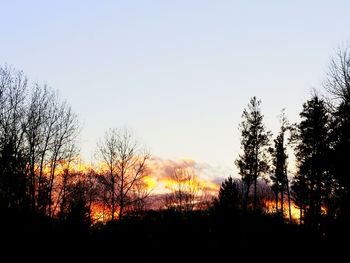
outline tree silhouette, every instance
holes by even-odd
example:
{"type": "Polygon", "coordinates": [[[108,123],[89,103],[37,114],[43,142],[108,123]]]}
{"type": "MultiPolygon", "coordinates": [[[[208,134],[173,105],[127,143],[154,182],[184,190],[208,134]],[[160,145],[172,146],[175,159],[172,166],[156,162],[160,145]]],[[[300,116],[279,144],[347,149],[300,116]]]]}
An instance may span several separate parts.
{"type": "Polygon", "coordinates": [[[78,181],[77,183],[71,186],[71,189],[69,189],[68,202],[67,200],[68,205],[67,222],[75,227],[86,228],[90,226],[91,222],[89,206],[87,196],[88,188],[87,190],[87,185],[85,185],[84,181],[78,181]]]}
{"type": "Polygon", "coordinates": [[[242,116],[243,120],[240,125],[241,135],[241,148],[243,152],[236,161],[236,164],[239,168],[242,179],[246,184],[245,203],[244,208],[247,209],[250,190],[251,185],[253,185],[253,210],[257,211],[257,182],[260,175],[268,170],[268,164],[266,154],[269,143],[270,133],[266,129],[263,123],[263,116],[261,113],[260,107],[261,101],[253,97],[248,105],[248,109],[244,109],[242,116]]]}
{"type": "Polygon", "coordinates": [[[28,202],[26,191],[27,183],[26,152],[23,135],[25,124],[25,94],[27,87],[27,80],[22,71],[16,71],[10,67],[0,67],[0,201],[2,210],[13,209],[17,209],[21,210],[26,209],[28,202]]]}
{"type": "Polygon", "coordinates": [[[29,190],[31,198],[32,207],[35,211],[52,216],[52,198],[55,182],[57,169],[68,159],[72,157],[75,153],[75,149],[74,144],[79,131],[77,117],[72,111],[70,106],[65,102],[61,102],[57,95],[45,86],[43,87],[36,85],[31,96],[26,113],[25,139],[26,139],[28,161],[30,186],[29,190]]]}
{"type": "Polygon", "coordinates": [[[279,212],[283,218],[284,214],[284,197],[285,193],[287,193],[289,213],[289,219],[291,223],[291,209],[290,198],[289,183],[287,171],[287,160],[288,156],[286,152],[286,131],[290,129],[290,127],[283,111],[281,115],[281,127],[279,132],[274,142],[274,148],[269,149],[272,155],[272,163],[273,169],[272,174],[270,177],[272,181],[272,189],[275,194],[275,200],[276,212],[280,211],[279,212]],[[278,203],[280,203],[280,210],[278,210],[278,203]]]}
{"type": "Polygon", "coordinates": [[[329,146],[328,142],[329,134],[329,114],[325,106],[325,102],[316,95],[315,95],[303,105],[303,111],[300,113],[301,121],[298,127],[298,143],[296,149],[296,154],[298,165],[298,175],[296,176],[293,189],[296,196],[296,199],[301,211],[300,214],[304,215],[305,222],[311,225],[318,225],[321,220],[322,208],[324,197],[324,187],[325,183],[328,179],[329,173],[328,159],[329,155],[329,146]]]}
{"type": "MultiPolygon", "coordinates": [[[[41,86],[37,84],[29,85],[27,79],[21,71],[17,71],[8,66],[0,67],[0,152],[2,161],[1,170],[0,188],[5,187],[4,192],[16,197],[15,191],[22,193],[21,200],[26,200],[26,206],[30,205],[31,211],[45,215],[53,216],[52,210],[54,190],[56,186],[56,172],[71,154],[78,130],[78,124],[76,116],[66,102],[62,102],[59,97],[46,86],[41,86]],[[17,181],[20,173],[20,182],[10,190],[8,183],[17,181]]],[[[16,201],[18,207],[20,201],[16,201]]]]}
{"type": "Polygon", "coordinates": [[[22,210],[26,209],[28,202],[26,195],[26,176],[25,161],[20,153],[14,154],[14,148],[12,143],[7,143],[9,144],[4,145],[0,152],[0,210],[4,211],[4,210],[8,209],[17,210],[22,210]]]}
{"type": "Polygon", "coordinates": [[[113,221],[115,217],[115,213],[117,208],[119,209],[119,219],[122,219],[126,209],[136,202],[145,197],[146,196],[135,196],[135,188],[138,187],[143,180],[147,173],[146,161],[151,157],[145,150],[141,148],[135,139],[131,135],[130,131],[124,130],[110,129],[98,146],[101,159],[107,168],[105,173],[99,178],[105,190],[103,194],[103,199],[111,208],[111,220],[113,221]]]}
{"type": "Polygon", "coordinates": [[[329,92],[334,103],[332,106],[334,107],[332,129],[332,139],[333,143],[332,147],[333,151],[332,166],[333,173],[340,184],[342,189],[341,194],[342,203],[341,216],[350,222],[350,176],[349,172],[350,152],[350,54],[349,45],[339,49],[339,50],[335,57],[331,61],[328,73],[328,77],[325,86],[326,90],[329,92]]]}
{"type": "Polygon", "coordinates": [[[192,211],[199,200],[198,199],[201,186],[196,175],[193,170],[186,168],[181,167],[179,168],[175,168],[171,176],[172,183],[169,187],[172,192],[165,196],[165,206],[179,212],[187,212],[192,211]]]}
{"type": "Polygon", "coordinates": [[[215,206],[218,211],[224,214],[233,215],[237,213],[240,210],[241,206],[241,202],[239,190],[239,186],[238,185],[231,176],[224,180],[224,181],[221,185],[219,192],[218,197],[215,202],[215,206]]]}

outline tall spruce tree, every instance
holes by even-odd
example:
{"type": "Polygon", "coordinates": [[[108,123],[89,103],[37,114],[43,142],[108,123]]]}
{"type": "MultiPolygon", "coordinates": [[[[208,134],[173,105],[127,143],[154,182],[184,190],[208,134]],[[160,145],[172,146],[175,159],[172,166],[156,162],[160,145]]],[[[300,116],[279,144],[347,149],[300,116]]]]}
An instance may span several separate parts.
{"type": "Polygon", "coordinates": [[[275,200],[276,212],[279,212],[283,217],[284,213],[284,208],[285,194],[287,194],[288,202],[288,213],[290,221],[291,221],[290,193],[289,188],[289,183],[287,171],[287,162],[288,156],[286,152],[286,132],[291,129],[285,116],[284,111],[282,111],[281,118],[281,125],[280,130],[277,136],[274,141],[274,148],[269,148],[272,155],[272,175],[270,176],[272,183],[272,189],[275,195],[275,200]],[[280,204],[280,208],[278,208],[278,204],[280,204]]]}
{"type": "Polygon", "coordinates": [[[296,202],[301,211],[300,214],[304,217],[300,219],[310,225],[318,226],[321,220],[323,202],[325,199],[325,183],[330,175],[328,162],[329,150],[329,145],[328,141],[329,135],[329,114],[326,107],[325,102],[316,95],[315,95],[304,104],[302,112],[300,113],[301,121],[298,127],[298,135],[297,133],[298,142],[296,148],[296,155],[298,167],[298,172],[293,185],[293,189],[296,202]]]}
{"type": "Polygon", "coordinates": [[[236,163],[246,187],[245,192],[245,199],[244,210],[248,208],[250,190],[253,185],[253,211],[257,211],[257,206],[258,202],[257,197],[257,185],[258,179],[262,174],[268,170],[268,165],[266,153],[267,153],[267,148],[269,144],[270,132],[266,130],[260,108],[261,101],[254,97],[252,97],[248,105],[248,109],[244,109],[242,116],[243,120],[240,125],[241,135],[241,148],[243,152],[236,161],[236,163]]]}
{"type": "Polygon", "coordinates": [[[215,206],[218,211],[224,214],[233,215],[237,213],[240,208],[241,205],[239,195],[239,189],[238,182],[237,184],[231,176],[223,181],[222,183],[219,191],[218,198],[215,203],[215,206]]]}

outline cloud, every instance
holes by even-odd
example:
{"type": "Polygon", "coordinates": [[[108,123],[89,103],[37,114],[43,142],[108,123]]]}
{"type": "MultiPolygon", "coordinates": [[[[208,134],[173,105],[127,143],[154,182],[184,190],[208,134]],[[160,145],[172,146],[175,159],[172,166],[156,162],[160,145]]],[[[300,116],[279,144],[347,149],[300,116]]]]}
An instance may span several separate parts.
{"type": "Polygon", "coordinates": [[[206,163],[202,162],[198,162],[194,160],[189,158],[173,159],[165,159],[157,157],[152,157],[148,163],[149,173],[150,178],[155,182],[153,192],[156,193],[164,193],[168,191],[167,184],[172,181],[171,177],[175,169],[183,168],[184,169],[191,169],[200,181],[205,189],[214,193],[217,189],[218,190],[221,183],[229,174],[227,170],[221,167],[214,167],[206,163]]]}

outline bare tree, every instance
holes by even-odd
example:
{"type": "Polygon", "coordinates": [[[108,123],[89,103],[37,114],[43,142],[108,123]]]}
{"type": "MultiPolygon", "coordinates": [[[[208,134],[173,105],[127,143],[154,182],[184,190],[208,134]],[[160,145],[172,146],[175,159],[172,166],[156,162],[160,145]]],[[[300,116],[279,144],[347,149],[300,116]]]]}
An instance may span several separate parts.
{"type": "Polygon", "coordinates": [[[54,132],[52,142],[52,148],[50,158],[50,163],[49,165],[50,169],[48,189],[48,199],[50,200],[48,212],[50,217],[52,215],[52,194],[54,186],[54,182],[57,169],[60,163],[69,161],[77,154],[77,150],[75,146],[75,141],[79,131],[77,117],[72,111],[70,106],[63,102],[56,108],[57,114],[57,121],[54,126],[54,132]]]}
{"type": "Polygon", "coordinates": [[[16,71],[9,66],[0,67],[0,172],[0,192],[12,192],[7,196],[13,196],[17,188],[22,190],[21,200],[25,200],[33,211],[52,216],[53,192],[55,185],[55,176],[58,166],[68,161],[76,152],[73,153],[76,136],[79,132],[77,118],[67,103],[61,101],[57,94],[45,85],[34,84],[29,86],[27,79],[21,71],[16,71]],[[7,183],[18,179],[22,182],[13,183],[13,189],[9,190],[7,183]]]}
{"type": "Polygon", "coordinates": [[[337,53],[331,61],[328,71],[327,78],[324,86],[333,100],[331,105],[331,110],[327,109],[327,111],[331,111],[331,124],[328,129],[330,132],[330,138],[331,142],[329,142],[332,153],[327,160],[331,160],[329,164],[330,171],[327,172],[325,186],[327,195],[325,198],[325,205],[327,208],[327,219],[330,223],[335,217],[335,212],[339,209],[344,217],[350,219],[350,210],[349,206],[350,198],[350,179],[349,175],[350,149],[350,76],[350,43],[347,43],[339,48],[337,53]]]}
{"type": "Polygon", "coordinates": [[[197,178],[197,177],[192,169],[184,168],[175,168],[170,178],[172,181],[169,187],[171,192],[165,196],[165,206],[169,208],[173,208],[180,212],[185,212],[192,211],[195,207],[195,206],[198,201],[199,196],[201,188],[201,185],[197,178]]]}
{"type": "Polygon", "coordinates": [[[85,181],[85,183],[88,189],[87,192],[87,197],[88,207],[90,215],[89,215],[92,221],[93,218],[92,212],[93,210],[93,204],[97,202],[98,200],[99,187],[98,180],[98,174],[94,169],[90,168],[85,173],[85,177],[84,175],[85,181]]]}
{"type": "MultiPolygon", "coordinates": [[[[72,144],[70,149],[67,151],[67,155],[65,159],[59,162],[59,171],[56,175],[54,180],[55,184],[53,188],[51,199],[51,211],[49,211],[51,215],[64,214],[64,210],[66,210],[69,191],[68,191],[70,186],[80,180],[85,185],[86,176],[89,173],[74,169],[75,165],[78,165],[79,158],[76,158],[76,149],[74,144],[72,144]],[[59,213],[56,212],[59,210],[59,213]]],[[[49,174],[45,174],[45,178],[50,178],[50,172],[49,174]]],[[[51,171],[48,165],[49,172],[51,171]]]]}
{"type": "Polygon", "coordinates": [[[335,57],[336,58],[332,58],[328,71],[328,76],[324,85],[326,90],[336,99],[343,101],[350,101],[350,51],[348,46],[339,49],[335,57]]]}
{"type": "Polygon", "coordinates": [[[37,210],[38,196],[40,206],[44,205],[44,194],[42,194],[44,181],[43,176],[44,162],[47,150],[47,147],[43,146],[43,144],[49,145],[47,141],[51,138],[45,138],[45,131],[43,128],[47,121],[45,114],[50,100],[48,91],[46,88],[42,88],[38,85],[36,85],[32,93],[26,112],[26,118],[25,133],[29,174],[29,192],[32,210],[37,210]],[[36,165],[40,163],[39,167],[36,165]],[[37,176],[39,172],[39,178],[37,176]],[[37,180],[40,179],[40,182],[37,180]]]}
{"type": "Polygon", "coordinates": [[[135,187],[132,188],[131,194],[131,198],[133,201],[129,208],[128,207],[128,212],[129,212],[135,215],[139,215],[141,213],[146,210],[146,205],[152,189],[149,189],[146,183],[142,180],[139,181],[135,183],[135,187]]]}
{"type": "Polygon", "coordinates": [[[124,129],[125,130],[110,129],[105,135],[103,140],[99,143],[98,148],[99,155],[105,166],[106,170],[103,174],[101,180],[106,190],[103,194],[105,203],[106,201],[109,206],[111,211],[111,220],[115,219],[116,208],[118,209],[119,219],[122,219],[127,209],[133,204],[139,200],[134,194],[137,188],[143,180],[147,173],[146,161],[150,158],[150,154],[145,151],[132,136],[128,130],[124,129]]]}
{"type": "Polygon", "coordinates": [[[25,96],[27,89],[27,79],[21,71],[16,71],[10,67],[6,66],[4,67],[0,67],[0,200],[7,208],[25,204],[24,203],[26,198],[26,172],[25,157],[23,141],[23,130],[25,106],[25,96]]]}
{"type": "Polygon", "coordinates": [[[28,86],[27,79],[21,71],[16,71],[9,67],[0,68],[0,116],[1,142],[3,144],[12,141],[14,145],[15,154],[19,151],[22,145],[23,139],[23,127],[25,107],[25,99],[28,86]]]}
{"type": "Polygon", "coordinates": [[[77,117],[66,102],[60,102],[59,97],[45,86],[43,87],[36,85],[31,97],[27,112],[27,119],[25,132],[27,141],[29,171],[30,177],[30,186],[29,190],[33,209],[38,210],[42,213],[52,216],[52,193],[54,184],[55,174],[59,164],[72,157],[72,150],[75,150],[74,144],[77,135],[79,131],[77,117]]]}

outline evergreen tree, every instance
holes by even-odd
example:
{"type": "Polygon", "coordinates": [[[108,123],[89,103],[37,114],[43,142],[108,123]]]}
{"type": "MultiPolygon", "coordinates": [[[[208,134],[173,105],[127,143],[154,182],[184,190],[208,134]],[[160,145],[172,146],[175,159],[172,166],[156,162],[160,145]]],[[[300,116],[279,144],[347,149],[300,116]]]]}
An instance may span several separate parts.
{"type": "Polygon", "coordinates": [[[232,177],[230,176],[229,178],[225,179],[220,188],[218,198],[216,201],[215,205],[217,209],[221,212],[225,214],[229,214],[231,215],[237,213],[237,212],[240,208],[240,202],[238,184],[234,181],[232,177]]]}
{"type": "Polygon", "coordinates": [[[269,144],[270,132],[267,131],[263,123],[263,116],[261,113],[260,107],[261,101],[253,97],[248,105],[248,109],[244,109],[242,117],[243,119],[240,126],[241,134],[241,148],[243,152],[235,162],[238,167],[243,180],[246,186],[245,193],[245,203],[244,208],[247,209],[250,189],[253,184],[253,210],[257,211],[257,182],[260,175],[268,170],[267,160],[266,155],[267,147],[269,144]]]}
{"type": "Polygon", "coordinates": [[[292,187],[291,185],[293,199],[296,206],[299,207],[299,223],[302,224],[304,223],[305,212],[306,210],[307,200],[309,199],[309,195],[308,188],[306,181],[306,174],[302,172],[301,171],[299,166],[299,172],[295,177],[292,182],[292,187]]]}
{"type": "Polygon", "coordinates": [[[5,211],[8,209],[14,211],[20,212],[27,208],[26,181],[26,172],[25,161],[22,154],[19,152],[15,153],[13,143],[9,142],[4,145],[2,149],[0,149],[0,207],[1,211],[5,211]]]}
{"type": "Polygon", "coordinates": [[[288,156],[286,152],[285,140],[286,135],[286,131],[290,129],[290,126],[287,121],[284,112],[282,112],[281,117],[281,127],[279,133],[274,141],[274,148],[269,148],[272,155],[272,165],[273,167],[272,174],[270,177],[272,181],[272,189],[275,194],[275,198],[276,212],[279,212],[283,217],[284,213],[284,199],[285,193],[287,193],[289,212],[289,217],[291,221],[290,197],[289,190],[289,183],[287,171],[287,160],[288,156]],[[280,209],[278,208],[278,204],[280,204],[280,209]]]}
{"type": "MultiPolygon", "coordinates": [[[[87,197],[87,193],[88,191],[87,187],[83,181],[78,181],[78,182],[70,186],[68,190],[69,192],[67,196],[67,210],[65,216],[64,214],[60,215],[61,219],[65,219],[68,223],[75,227],[80,228],[84,228],[89,227],[91,223],[90,214],[87,197]]],[[[60,211],[63,212],[65,211],[60,211]]]]}
{"type": "Polygon", "coordinates": [[[325,102],[316,95],[315,95],[303,105],[303,111],[300,113],[301,121],[298,127],[298,143],[296,149],[296,154],[298,166],[298,174],[295,179],[293,188],[296,200],[301,210],[301,215],[304,215],[305,222],[311,225],[317,225],[320,223],[322,211],[321,210],[325,196],[325,183],[330,175],[328,162],[329,150],[329,114],[325,106],[325,102]]]}
{"type": "Polygon", "coordinates": [[[284,195],[286,188],[286,161],[287,159],[286,150],[284,146],[284,135],[281,131],[274,141],[274,149],[272,149],[273,165],[273,174],[271,175],[272,185],[272,189],[274,190],[276,201],[276,211],[278,211],[278,204],[280,201],[280,212],[283,216],[283,205],[284,195]]]}
{"type": "MultiPolygon", "coordinates": [[[[349,101],[343,101],[337,108],[334,114],[334,118],[332,134],[332,138],[334,143],[333,146],[332,171],[337,182],[333,183],[334,179],[329,181],[329,185],[335,185],[339,182],[341,191],[336,193],[340,194],[340,199],[341,217],[346,220],[350,221],[350,174],[349,170],[350,156],[350,98],[349,101]]],[[[332,200],[329,200],[329,207],[333,212],[336,208],[332,204],[332,200]]],[[[330,193],[330,190],[327,191],[330,193]]]]}

